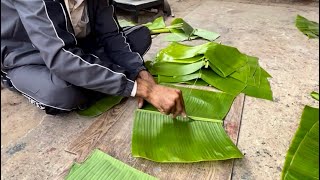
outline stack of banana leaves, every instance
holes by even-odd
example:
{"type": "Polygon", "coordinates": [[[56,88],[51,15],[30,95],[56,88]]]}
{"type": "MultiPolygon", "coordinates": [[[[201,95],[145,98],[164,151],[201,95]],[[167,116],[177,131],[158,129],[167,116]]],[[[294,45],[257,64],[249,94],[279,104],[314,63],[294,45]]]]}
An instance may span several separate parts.
{"type": "Polygon", "coordinates": [[[208,84],[222,91],[235,96],[241,93],[243,93],[249,96],[270,100],[273,100],[272,91],[268,79],[272,76],[266,72],[259,64],[258,58],[241,53],[237,48],[213,42],[209,42],[198,46],[191,46],[174,42],[156,54],[156,58],[152,61],[147,61],[146,64],[149,70],[156,78],[159,83],[182,83],[203,85],[208,84]]]}

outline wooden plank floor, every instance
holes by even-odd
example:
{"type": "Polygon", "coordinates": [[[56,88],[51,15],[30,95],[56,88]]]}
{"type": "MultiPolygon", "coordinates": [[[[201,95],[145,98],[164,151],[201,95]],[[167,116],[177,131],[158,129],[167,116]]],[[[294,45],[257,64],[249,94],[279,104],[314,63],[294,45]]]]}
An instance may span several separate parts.
{"type": "MultiPolygon", "coordinates": [[[[142,171],[159,178],[168,180],[175,179],[231,179],[234,160],[207,162],[188,164],[162,164],[139,158],[135,158],[131,156],[131,140],[134,112],[137,107],[137,101],[131,98],[112,109],[97,119],[85,132],[81,133],[79,137],[70,144],[66,151],[77,155],[76,162],[82,162],[93,149],[98,148],[110,155],[135,168],[142,171]]],[[[234,143],[237,143],[241,123],[241,119],[245,96],[240,94],[235,100],[224,122],[225,129],[234,143]]],[[[60,176],[62,177],[67,174],[68,170],[67,170],[60,176]]]]}

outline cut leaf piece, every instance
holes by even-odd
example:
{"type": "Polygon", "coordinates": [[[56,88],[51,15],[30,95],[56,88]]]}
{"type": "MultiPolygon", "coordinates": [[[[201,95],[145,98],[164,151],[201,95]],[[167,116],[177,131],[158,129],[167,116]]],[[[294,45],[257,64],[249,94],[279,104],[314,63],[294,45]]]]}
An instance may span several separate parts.
{"type": "Polygon", "coordinates": [[[241,93],[245,88],[247,85],[244,83],[240,81],[233,78],[229,77],[224,78],[220,76],[214,72],[210,70],[202,69],[201,72],[201,78],[206,82],[216,88],[220,90],[233,95],[237,95],[241,93]]]}
{"type": "Polygon", "coordinates": [[[93,117],[99,116],[100,115],[107,111],[116,105],[120,103],[123,98],[124,97],[118,96],[107,96],[99,100],[93,104],[88,108],[83,110],[78,110],[77,113],[82,116],[93,117]]]}
{"type": "MultiPolygon", "coordinates": [[[[311,129],[314,125],[315,123],[319,122],[319,109],[308,106],[307,105],[304,109],[299,127],[292,141],[289,149],[287,153],[286,158],[285,164],[283,168],[282,175],[282,179],[292,179],[290,178],[285,178],[286,174],[287,174],[288,170],[292,163],[292,161],[301,143],[311,129]]],[[[305,161],[301,164],[305,164],[307,169],[307,164],[312,165],[306,161],[305,161]]],[[[309,156],[309,153],[306,152],[305,156],[309,156]]],[[[312,166],[314,166],[318,165],[318,163],[317,163],[312,166]]],[[[315,158],[318,159],[319,157],[315,158]]],[[[304,179],[306,178],[301,178],[304,179]]]]}
{"type": "Polygon", "coordinates": [[[201,69],[204,65],[204,61],[200,61],[195,63],[189,64],[174,63],[162,62],[157,62],[153,64],[147,65],[149,66],[148,68],[151,73],[155,75],[172,76],[180,76],[184,75],[191,74],[201,69]]]}
{"type": "Polygon", "coordinates": [[[65,179],[68,180],[91,179],[90,180],[106,179],[119,180],[127,179],[134,180],[153,180],[157,179],[153,177],[138,170],[133,168],[122,162],[106,154],[101,151],[96,149],[92,153],[89,157],[83,164],[79,164],[75,163],[72,167],[69,173],[65,179]]]}
{"type": "Polygon", "coordinates": [[[314,99],[319,101],[319,93],[315,92],[312,92],[311,95],[314,99]]]}
{"type": "Polygon", "coordinates": [[[309,21],[309,20],[299,15],[297,15],[296,20],[296,26],[302,33],[306,35],[310,38],[319,38],[319,25],[318,23],[313,21],[309,21]]]}
{"type": "Polygon", "coordinates": [[[242,158],[243,156],[241,153],[228,137],[223,128],[222,122],[185,121],[177,119],[173,119],[169,116],[163,115],[157,112],[141,110],[136,110],[132,138],[132,155],[135,157],[142,157],[153,161],[165,163],[188,163],[204,161],[219,160],[223,160],[235,158],[242,158]]]}
{"type": "Polygon", "coordinates": [[[234,72],[238,69],[247,64],[247,56],[244,54],[240,53],[237,49],[233,47],[220,44],[216,44],[214,45],[210,45],[206,52],[205,51],[205,56],[210,62],[210,63],[214,65],[217,69],[213,69],[215,72],[222,75],[222,77],[226,77],[234,72]],[[219,69],[219,71],[216,70],[219,69]]]}
{"type": "Polygon", "coordinates": [[[194,35],[196,35],[204,39],[211,41],[213,41],[220,37],[220,34],[210,31],[204,30],[205,29],[201,29],[197,28],[199,29],[195,29],[194,35]]]}

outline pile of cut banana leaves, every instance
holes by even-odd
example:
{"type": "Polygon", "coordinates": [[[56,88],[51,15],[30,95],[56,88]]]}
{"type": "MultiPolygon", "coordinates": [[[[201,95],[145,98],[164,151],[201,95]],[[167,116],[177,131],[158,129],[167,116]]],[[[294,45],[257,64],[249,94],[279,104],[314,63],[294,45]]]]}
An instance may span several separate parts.
{"type": "MultiPolygon", "coordinates": [[[[319,179],[319,108],[309,107],[311,106],[305,106],[301,119],[299,127],[292,141],[289,149],[287,153],[286,158],[285,164],[282,173],[282,180],[301,179],[319,179]]],[[[317,100],[319,100],[319,93],[312,93],[312,96],[317,100]]]]}
{"type": "Polygon", "coordinates": [[[209,42],[198,46],[190,46],[175,42],[173,42],[167,47],[158,52],[154,60],[146,62],[146,65],[149,70],[157,79],[158,83],[176,83],[199,84],[201,85],[208,84],[222,91],[235,96],[241,93],[243,93],[249,96],[270,100],[273,100],[272,91],[268,79],[272,76],[266,72],[259,64],[258,58],[241,53],[237,48],[213,42],[209,42]]]}

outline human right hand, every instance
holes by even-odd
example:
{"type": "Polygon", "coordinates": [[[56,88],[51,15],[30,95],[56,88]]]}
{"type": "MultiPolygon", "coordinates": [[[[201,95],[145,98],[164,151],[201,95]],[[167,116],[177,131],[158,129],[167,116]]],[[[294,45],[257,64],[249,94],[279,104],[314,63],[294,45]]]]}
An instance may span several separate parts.
{"type": "Polygon", "coordinates": [[[162,113],[167,115],[172,114],[174,119],[175,118],[179,115],[186,117],[184,102],[181,90],[176,89],[163,86],[157,84],[151,83],[143,79],[138,78],[136,81],[137,81],[137,92],[136,96],[140,97],[144,99],[150,103],[155,107],[162,113]]]}

